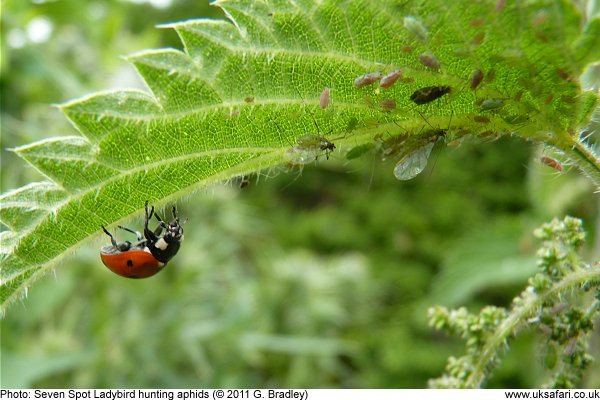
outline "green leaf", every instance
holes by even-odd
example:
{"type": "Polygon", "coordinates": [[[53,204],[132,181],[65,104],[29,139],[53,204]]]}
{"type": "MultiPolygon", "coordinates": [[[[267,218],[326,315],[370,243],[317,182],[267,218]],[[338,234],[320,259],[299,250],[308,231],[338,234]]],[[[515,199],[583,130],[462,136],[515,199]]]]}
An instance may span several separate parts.
{"type": "Polygon", "coordinates": [[[588,63],[598,59],[599,17],[585,22],[572,2],[555,0],[490,2],[428,0],[424,1],[233,1],[216,1],[230,21],[192,20],[163,26],[178,32],[185,50],[163,49],[143,51],[128,57],[148,86],[149,92],[126,90],[98,93],[60,106],[64,113],[83,136],[53,138],[18,148],[14,151],[48,179],[5,194],[0,198],[0,219],[11,231],[2,234],[2,263],[0,299],[3,309],[23,293],[33,280],[57,264],[65,256],[100,235],[100,224],[110,225],[139,214],[146,199],[159,207],[217,182],[286,164],[298,168],[327,154],[335,143],[334,157],[352,158],[376,151],[398,159],[433,141],[444,130],[446,141],[458,140],[467,135],[483,136],[514,134],[559,148],[600,187],[600,161],[576,133],[598,105],[596,94],[584,94],[576,80],[588,63]],[[399,68],[404,76],[389,88],[377,90],[377,84],[357,88],[353,81],[367,72],[389,73],[399,68]],[[451,91],[437,99],[418,106],[410,97],[421,88],[449,85],[451,91]],[[332,88],[332,105],[323,111],[318,98],[325,87],[332,88]],[[470,78],[477,69],[484,73],[483,82],[473,91],[470,78]],[[422,55],[439,60],[440,68],[422,65],[422,55]],[[501,106],[489,109],[490,101],[501,106]]]}

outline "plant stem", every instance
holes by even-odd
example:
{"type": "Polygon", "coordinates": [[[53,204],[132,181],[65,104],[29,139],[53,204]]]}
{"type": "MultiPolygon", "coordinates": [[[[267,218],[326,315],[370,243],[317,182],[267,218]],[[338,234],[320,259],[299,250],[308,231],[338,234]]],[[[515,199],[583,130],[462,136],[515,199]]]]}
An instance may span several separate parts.
{"type": "Polygon", "coordinates": [[[595,186],[600,189],[600,160],[597,154],[588,146],[584,143],[578,140],[575,140],[568,154],[570,154],[578,167],[587,177],[591,179],[595,186]]]}
{"type": "Polygon", "coordinates": [[[494,361],[499,351],[517,331],[526,324],[529,317],[535,314],[535,310],[540,308],[550,298],[558,296],[562,293],[567,293],[575,289],[585,282],[596,281],[600,280],[600,270],[599,268],[581,270],[570,274],[560,281],[556,283],[553,287],[544,293],[540,294],[533,293],[526,290],[525,295],[521,297],[522,303],[514,307],[512,311],[509,315],[499,326],[494,335],[487,339],[480,354],[475,363],[472,371],[465,381],[465,388],[476,388],[480,387],[494,361]]]}

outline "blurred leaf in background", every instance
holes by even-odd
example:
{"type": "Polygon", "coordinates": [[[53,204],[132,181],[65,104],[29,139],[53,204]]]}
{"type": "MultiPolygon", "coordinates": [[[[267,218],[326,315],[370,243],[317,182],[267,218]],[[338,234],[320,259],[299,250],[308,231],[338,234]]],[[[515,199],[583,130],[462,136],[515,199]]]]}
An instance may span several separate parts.
{"type": "MultiPolygon", "coordinates": [[[[111,273],[100,263],[98,251],[105,238],[65,260],[61,268],[32,287],[26,300],[12,308],[2,322],[2,387],[331,387],[368,388],[425,387],[427,379],[441,374],[449,354],[460,352],[461,344],[432,332],[426,325],[426,307],[436,304],[478,306],[482,304],[506,305],[521,291],[531,270],[536,246],[530,231],[550,217],[567,212],[584,220],[591,235],[589,254],[597,259],[600,250],[595,229],[598,205],[589,185],[570,172],[559,175],[539,163],[540,151],[521,141],[504,139],[488,144],[466,142],[439,152],[428,170],[412,181],[398,183],[392,174],[393,166],[365,156],[349,164],[338,156],[299,171],[269,171],[268,176],[250,177],[250,187],[240,190],[234,181],[195,195],[178,205],[181,216],[189,218],[184,245],[169,267],[152,279],[137,281],[123,279],[111,273]]],[[[139,78],[120,56],[145,48],[181,45],[172,30],[155,28],[156,24],[206,16],[221,17],[220,11],[201,1],[142,2],[65,0],[25,2],[14,0],[2,3],[2,192],[39,178],[35,171],[13,167],[23,164],[5,149],[58,134],[75,132],[51,105],[98,90],[114,87],[140,87],[139,78]]],[[[521,362],[537,358],[533,337],[520,338],[488,387],[533,387],[541,384],[539,366],[521,362]]],[[[588,387],[600,386],[600,376],[591,374],[583,384],[588,387]]]]}

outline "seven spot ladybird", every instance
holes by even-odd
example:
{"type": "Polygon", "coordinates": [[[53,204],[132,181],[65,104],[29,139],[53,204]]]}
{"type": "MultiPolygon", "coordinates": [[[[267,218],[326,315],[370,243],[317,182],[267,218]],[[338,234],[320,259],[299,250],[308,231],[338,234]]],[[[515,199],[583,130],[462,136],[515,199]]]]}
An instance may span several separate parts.
{"type": "Polygon", "coordinates": [[[169,260],[176,255],[184,238],[183,229],[174,206],[172,210],[174,220],[167,224],[154,212],[154,206],[149,210],[147,200],[145,204],[144,235],[125,227],[118,227],[136,235],[137,243],[132,243],[128,241],[117,243],[112,234],[102,225],[104,232],[111,238],[111,245],[101,247],[100,254],[102,262],[113,272],[126,278],[146,278],[154,275],[163,269],[169,260]],[[160,222],[158,227],[153,232],[148,228],[148,224],[153,215],[160,222]]]}

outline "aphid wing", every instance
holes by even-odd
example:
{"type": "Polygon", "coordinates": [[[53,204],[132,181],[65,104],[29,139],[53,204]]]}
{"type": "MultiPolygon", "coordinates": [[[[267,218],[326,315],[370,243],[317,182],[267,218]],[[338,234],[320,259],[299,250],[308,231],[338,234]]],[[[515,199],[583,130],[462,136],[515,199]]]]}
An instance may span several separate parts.
{"type": "Polygon", "coordinates": [[[432,142],[403,157],[396,165],[394,169],[394,176],[399,180],[408,180],[412,179],[422,172],[427,165],[428,159],[436,142],[432,142]]]}

